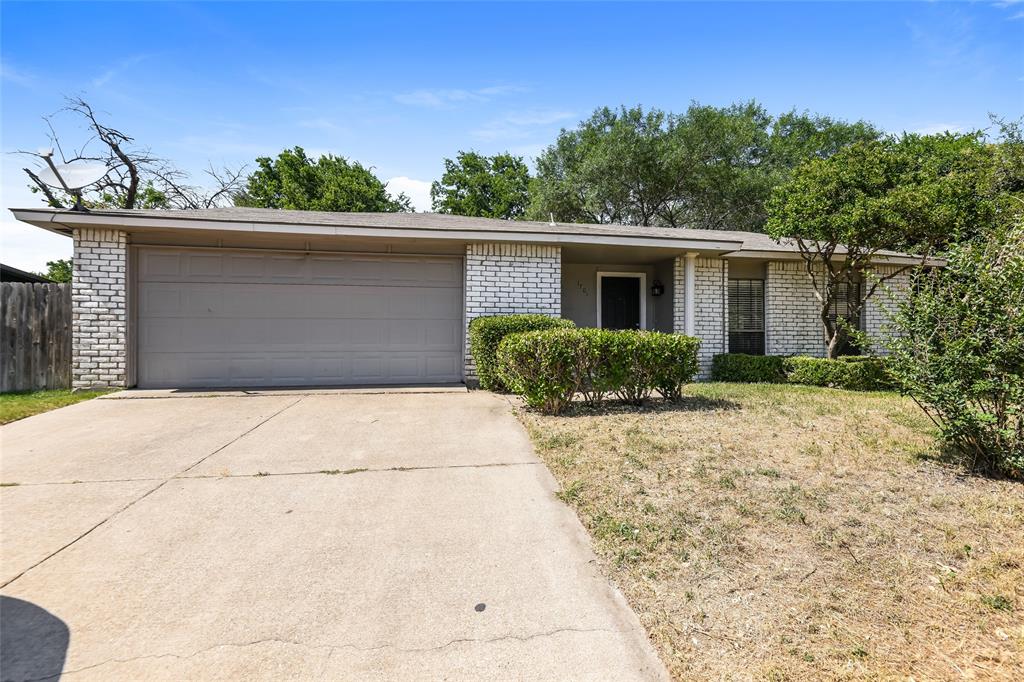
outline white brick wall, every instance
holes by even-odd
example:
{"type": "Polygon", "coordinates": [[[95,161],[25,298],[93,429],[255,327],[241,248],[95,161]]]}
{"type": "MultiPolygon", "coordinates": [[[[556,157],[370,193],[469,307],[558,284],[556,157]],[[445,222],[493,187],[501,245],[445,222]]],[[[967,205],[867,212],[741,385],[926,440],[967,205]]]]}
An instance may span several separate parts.
{"type": "MultiPolygon", "coordinates": [[[[890,323],[888,315],[894,308],[896,300],[906,296],[910,289],[911,272],[907,270],[895,275],[879,285],[874,294],[865,302],[864,315],[865,330],[871,339],[871,353],[884,356],[888,351],[880,341],[889,334],[890,323]]],[[[879,277],[889,276],[899,270],[899,266],[876,266],[875,271],[879,277]]],[[[871,286],[870,276],[865,286],[871,286]]]]}
{"type": "MultiPolygon", "coordinates": [[[[480,316],[526,313],[538,313],[557,317],[561,316],[561,247],[507,243],[473,243],[467,245],[466,256],[465,309],[467,328],[470,321],[480,316]]],[[[476,380],[475,369],[466,340],[465,379],[470,382],[476,380]]]]}
{"type": "Polygon", "coordinates": [[[74,230],[73,275],[72,295],[73,307],[72,389],[125,387],[127,378],[127,233],[118,230],[83,228],[74,230]]]}
{"type": "MultiPolygon", "coordinates": [[[[709,379],[712,359],[714,355],[727,352],[728,262],[717,258],[696,258],[694,264],[695,268],[694,307],[694,335],[702,340],[699,355],[700,368],[698,378],[709,379]]],[[[678,256],[674,262],[673,307],[673,328],[676,333],[685,333],[685,256],[678,256]]]]}
{"type": "Polygon", "coordinates": [[[826,352],[819,315],[820,306],[806,273],[803,260],[797,261],[773,261],[768,263],[765,288],[766,355],[787,355],[796,354],[823,357],[826,352]]]}
{"type": "MultiPolygon", "coordinates": [[[[803,261],[768,262],[768,273],[766,283],[766,304],[767,354],[776,355],[798,354],[824,357],[827,351],[819,316],[820,305],[807,276],[803,261]]],[[[887,333],[887,319],[884,309],[892,305],[892,296],[898,297],[908,290],[910,278],[909,271],[895,276],[878,287],[874,295],[866,301],[863,313],[864,329],[872,339],[879,339],[887,333]]],[[[887,275],[899,268],[895,266],[877,266],[880,274],[887,275]]],[[[872,343],[871,353],[883,354],[885,350],[881,343],[872,343]]],[[[865,281],[865,288],[871,285],[865,281]]]]}

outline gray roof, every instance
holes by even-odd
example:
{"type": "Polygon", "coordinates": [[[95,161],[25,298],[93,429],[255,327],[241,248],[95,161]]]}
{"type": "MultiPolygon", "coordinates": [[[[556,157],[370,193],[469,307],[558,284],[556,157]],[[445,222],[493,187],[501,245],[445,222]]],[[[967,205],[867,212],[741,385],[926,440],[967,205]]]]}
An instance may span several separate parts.
{"type": "MultiPolygon", "coordinates": [[[[631,226],[614,224],[550,223],[541,221],[517,221],[422,212],[410,213],[380,213],[305,211],[262,208],[229,207],[188,210],[104,209],[88,211],[90,215],[183,220],[293,224],[379,228],[399,228],[456,231],[489,231],[552,234],[602,234],[612,236],[640,236],[702,240],[743,241],[744,248],[765,249],[779,249],[779,244],[765,234],[723,230],[704,230],[680,228],[631,226]]],[[[12,210],[38,211],[47,209],[38,207],[12,210]]]]}
{"type": "MultiPolygon", "coordinates": [[[[16,214],[47,214],[47,221],[28,219],[34,224],[52,229],[65,221],[72,224],[76,216],[184,221],[317,226],[322,227],[419,230],[457,234],[461,232],[481,232],[534,235],[542,242],[545,235],[646,238],[701,242],[731,242],[726,250],[735,252],[766,253],[770,252],[794,254],[798,248],[789,240],[778,242],[765,234],[741,231],[633,226],[614,224],[551,223],[540,221],[519,221],[430,213],[374,213],[307,211],[238,207],[183,210],[108,209],[92,210],[87,213],[41,207],[22,209],[10,209],[16,214]]],[[[883,256],[902,256],[888,251],[878,253],[883,256]]]]}

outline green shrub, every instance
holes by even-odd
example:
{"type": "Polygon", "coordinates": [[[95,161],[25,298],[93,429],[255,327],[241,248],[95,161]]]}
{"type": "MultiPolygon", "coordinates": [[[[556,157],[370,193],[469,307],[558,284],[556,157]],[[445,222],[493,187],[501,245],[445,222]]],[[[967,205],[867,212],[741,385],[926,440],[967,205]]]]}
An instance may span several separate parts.
{"type": "Polygon", "coordinates": [[[721,354],[713,357],[711,375],[712,380],[719,381],[751,383],[784,383],[786,379],[785,359],[780,356],[751,355],[735,353],[736,354],[721,354]]]}
{"type": "Polygon", "coordinates": [[[518,314],[516,315],[479,317],[472,320],[469,325],[469,341],[470,351],[476,366],[476,371],[481,387],[493,391],[503,391],[509,388],[502,383],[498,373],[496,355],[500,343],[508,334],[556,328],[567,328],[576,326],[571,321],[540,314],[518,314]]]}
{"type": "Polygon", "coordinates": [[[834,360],[812,357],[793,356],[784,359],[788,383],[866,391],[890,389],[892,385],[887,372],[885,359],[876,357],[857,357],[845,356],[834,360]]]}
{"type": "Polygon", "coordinates": [[[609,394],[616,392],[626,381],[630,367],[629,363],[623,361],[624,354],[618,349],[621,345],[621,336],[618,331],[590,328],[580,330],[587,338],[591,351],[591,362],[584,368],[580,389],[588,405],[597,406],[609,394]]]}
{"type": "Polygon", "coordinates": [[[653,337],[647,333],[636,330],[609,330],[608,333],[612,339],[607,360],[613,367],[621,368],[620,374],[621,380],[614,389],[615,394],[622,400],[638,405],[649,397],[653,389],[655,357],[654,346],[650,341],[653,337]]]}
{"type": "Polygon", "coordinates": [[[668,400],[677,401],[681,399],[683,386],[692,382],[698,370],[698,355],[700,340],[694,337],[672,334],[650,333],[646,342],[654,346],[653,386],[668,400]]]}
{"type": "Polygon", "coordinates": [[[497,355],[499,376],[504,385],[523,396],[528,404],[549,413],[558,413],[570,403],[575,392],[581,392],[590,405],[597,405],[612,392],[624,400],[640,405],[656,389],[668,400],[679,400],[683,385],[691,381],[697,370],[698,339],[679,335],[630,330],[554,329],[508,335],[500,344],[497,355]]]}
{"type": "Polygon", "coordinates": [[[842,388],[845,384],[849,373],[849,364],[823,358],[799,356],[783,358],[786,370],[788,383],[801,384],[824,387],[842,388]]]}
{"type": "Polygon", "coordinates": [[[896,385],[891,373],[891,364],[887,357],[871,356],[842,356],[837,361],[848,365],[848,379],[843,387],[852,390],[872,391],[879,390],[894,390],[896,385]]]}
{"type": "Polygon", "coordinates": [[[580,387],[587,367],[593,362],[591,346],[586,335],[579,330],[562,328],[511,334],[503,339],[498,347],[497,358],[500,380],[513,391],[523,396],[528,405],[549,414],[558,414],[569,404],[580,387]]]}
{"type": "Polygon", "coordinates": [[[920,274],[909,299],[900,306],[893,319],[897,333],[889,340],[891,371],[901,390],[912,397],[938,426],[945,442],[971,466],[1024,479],[1024,271],[1024,223],[1018,215],[1016,225],[996,229],[985,242],[958,245],[949,250],[947,267],[920,274]]]}
{"type": "Polygon", "coordinates": [[[885,358],[870,356],[844,356],[834,360],[822,358],[801,356],[758,356],[739,354],[722,354],[714,357],[712,364],[712,379],[718,381],[730,381],[750,383],[791,383],[865,391],[880,390],[891,390],[894,386],[885,358]]]}

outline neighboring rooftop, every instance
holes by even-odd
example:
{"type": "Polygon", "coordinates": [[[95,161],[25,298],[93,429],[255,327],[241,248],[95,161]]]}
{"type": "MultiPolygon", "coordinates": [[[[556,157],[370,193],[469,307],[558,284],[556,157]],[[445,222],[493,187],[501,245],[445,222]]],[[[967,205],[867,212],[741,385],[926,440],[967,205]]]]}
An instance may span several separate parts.
{"type": "Polygon", "coordinates": [[[5,264],[0,264],[0,281],[5,282],[44,283],[51,283],[53,281],[44,276],[21,270],[5,264]]]}

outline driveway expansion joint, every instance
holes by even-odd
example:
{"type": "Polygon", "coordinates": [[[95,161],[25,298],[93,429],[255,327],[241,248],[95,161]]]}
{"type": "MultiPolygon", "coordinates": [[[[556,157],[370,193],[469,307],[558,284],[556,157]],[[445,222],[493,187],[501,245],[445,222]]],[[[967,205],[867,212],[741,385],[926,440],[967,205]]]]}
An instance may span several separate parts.
{"type": "Polygon", "coordinates": [[[160,483],[118,509],[65,544],[1,584],[0,589],[7,587],[29,572],[46,562],[89,535],[94,531],[160,489],[172,480],[197,466],[206,460],[257,429],[285,411],[301,402],[304,396],[275,412],[227,443],[217,448],[194,463],[178,474],[164,479],[160,483]]]}

